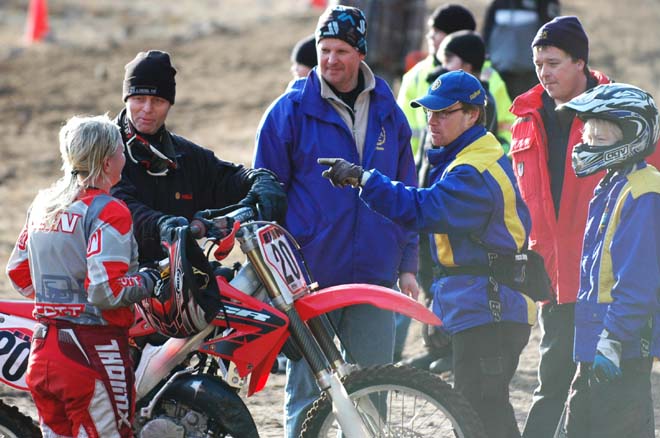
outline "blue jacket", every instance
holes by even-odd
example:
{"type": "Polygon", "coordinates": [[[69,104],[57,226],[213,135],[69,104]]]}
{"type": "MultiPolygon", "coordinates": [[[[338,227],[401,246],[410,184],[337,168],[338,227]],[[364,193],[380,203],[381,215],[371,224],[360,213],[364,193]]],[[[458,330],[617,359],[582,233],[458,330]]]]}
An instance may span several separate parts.
{"type": "Polygon", "coordinates": [[[575,311],[575,339],[574,358],[576,362],[593,362],[600,333],[605,327],[612,337],[622,342],[622,359],[641,357],[640,340],[643,326],[653,319],[652,342],[649,354],[660,357],[660,229],[657,224],[660,213],[660,173],[652,166],[640,162],[631,169],[604,178],[596,189],[594,197],[590,202],[587,227],[585,232],[580,273],[580,285],[575,311]]]}
{"type": "MultiPolygon", "coordinates": [[[[352,162],[361,162],[352,132],[331,104],[321,96],[319,77],[315,70],[306,77],[295,82],[270,106],[260,124],[257,134],[254,165],[273,170],[284,185],[288,198],[286,226],[302,246],[303,254],[315,279],[321,287],[356,282],[393,286],[400,272],[417,272],[417,236],[369,209],[360,199],[356,190],[350,188],[336,189],[320,174],[328,167],[317,164],[317,159],[323,157],[340,157],[352,162]]],[[[410,129],[387,84],[376,77],[375,88],[370,91],[369,113],[362,163],[364,168],[376,168],[395,179],[399,179],[416,186],[416,173],[410,146],[410,129]]]]}
{"type": "MultiPolygon", "coordinates": [[[[526,247],[530,224],[529,214],[517,188],[511,166],[496,138],[480,125],[469,129],[448,146],[428,151],[429,161],[434,166],[431,172],[431,187],[422,189],[411,188],[392,180],[376,170],[362,189],[361,196],[372,208],[409,229],[430,233],[433,262],[444,267],[488,265],[488,251],[508,256],[526,247]]],[[[443,321],[445,327],[451,334],[494,321],[487,300],[487,276],[458,275],[435,279],[432,289],[434,296],[434,311],[443,321]]],[[[500,284],[500,299],[502,306],[502,320],[534,324],[536,319],[535,302],[520,293],[500,284]]]]}

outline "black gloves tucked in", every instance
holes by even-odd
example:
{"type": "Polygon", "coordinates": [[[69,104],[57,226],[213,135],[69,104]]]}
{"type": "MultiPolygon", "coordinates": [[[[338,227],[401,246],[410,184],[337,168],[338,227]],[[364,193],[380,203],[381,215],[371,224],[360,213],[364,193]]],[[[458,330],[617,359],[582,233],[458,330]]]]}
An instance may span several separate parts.
{"type": "Polygon", "coordinates": [[[362,167],[340,158],[320,158],[316,161],[322,165],[330,166],[330,169],[325,170],[322,172],[322,176],[330,180],[333,186],[342,188],[348,185],[359,188],[364,171],[362,167]]]}
{"type": "Polygon", "coordinates": [[[252,186],[245,197],[240,204],[257,208],[264,220],[275,221],[282,223],[285,217],[287,208],[287,198],[285,192],[274,173],[266,169],[256,169],[251,173],[252,181],[252,186]]]}
{"type": "Polygon", "coordinates": [[[161,272],[157,269],[146,267],[148,268],[141,268],[138,274],[141,276],[145,284],[145,288],[151,291],[151,295],[164,303],[170,296],[168,277],[164,279],[161,276],[161,272]]]}

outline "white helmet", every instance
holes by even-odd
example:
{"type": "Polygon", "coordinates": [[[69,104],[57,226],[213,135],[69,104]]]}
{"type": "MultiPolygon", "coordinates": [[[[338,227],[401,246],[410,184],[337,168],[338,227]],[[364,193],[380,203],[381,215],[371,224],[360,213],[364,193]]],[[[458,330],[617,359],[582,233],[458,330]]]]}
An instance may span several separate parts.
{"type": "Polygon", "coordinates": [[[559,110],[569,108],[577,112],[577,116],[583,120],[594,119],[603,119],[617,124],[623,132],[623,140],[610,146],[591,146],[584,144],[577,144],[573,149],[572,155],[573,167],[577,176],[582,177],[593,174],[603,169],[615,168],[627,163],[634,163],[653,153],[660,135],[660,130],[657,107],[651,95],[637,87],[622,83],[602,84],[585,92],[558,108],[559,110]]]}

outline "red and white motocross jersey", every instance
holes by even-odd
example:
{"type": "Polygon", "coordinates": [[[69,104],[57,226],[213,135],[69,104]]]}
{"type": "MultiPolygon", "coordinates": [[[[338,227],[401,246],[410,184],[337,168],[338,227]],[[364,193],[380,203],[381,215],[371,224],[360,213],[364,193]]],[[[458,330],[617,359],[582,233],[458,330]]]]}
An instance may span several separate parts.
{"type": "Polygon", "coordinates": [[[121,200],[111,199],[97,214],[88,230],[88,240],[84,227],[84,219],[93,198],[105,192],[91,188],[85,192],[60,215],[54,227],[46,229],[39,217],[29,215],[8,262],[7,272],[14,288],[27,297],[35,297],[35,317],[70,321],[77,324],[94,325],[110,325],[129,327],[133,322],[134,317],[132,304],[148,296],[151,292],[145,288],[144,280],[137,273],[137,244],[133,236],[131,213],[121,200]]]}

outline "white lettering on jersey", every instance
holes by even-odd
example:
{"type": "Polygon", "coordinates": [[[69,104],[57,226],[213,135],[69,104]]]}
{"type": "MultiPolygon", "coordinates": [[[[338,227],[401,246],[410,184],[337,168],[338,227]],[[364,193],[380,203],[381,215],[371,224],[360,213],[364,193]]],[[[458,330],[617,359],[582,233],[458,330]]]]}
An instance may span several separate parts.
{"type": "Polygon", "coordinates": [[[60,231],[69,234],[73,233],[82,215],[66,212],[65,212],[60,215],[58,223],[58,231],[60,231]]]}
{"type": "Polygon", "coordinates": [[[118,428],[122,428],[122,423],[128,427],[132,427],[129,419],[129,410],[130,406],[128,389],[126,379],[126,365],[122,359],[117,341],[113,339],[110,344],[102,345],[96,345],[95,348],[108,376],[119,417],[118,428]]]}
{"type": "Polygon", "coordinates": [[[62,212],[57,218],[55,225],[49,228],[44,223],[40,223],[36,228],[41,231],[62,232],[68,234],[74,233],[77,226],[82,216],[79,214],[67,212],[62,212]]]}
{"type": "Polygon", "coordinates": [[[46,303],[35,303],[35,313],[43,316],[52,318],[53,317],[63,316],[72,317],[78,317],[84,311],[85,305],[83,304],[68,304],[46,303]]]}
{"type": "Polygon", "coordinates": [[[91,235],[88,242],[87,253],[87,257],[89,257],[99,253],[102,251],[102,232],[100,227],[91,235]]]}

